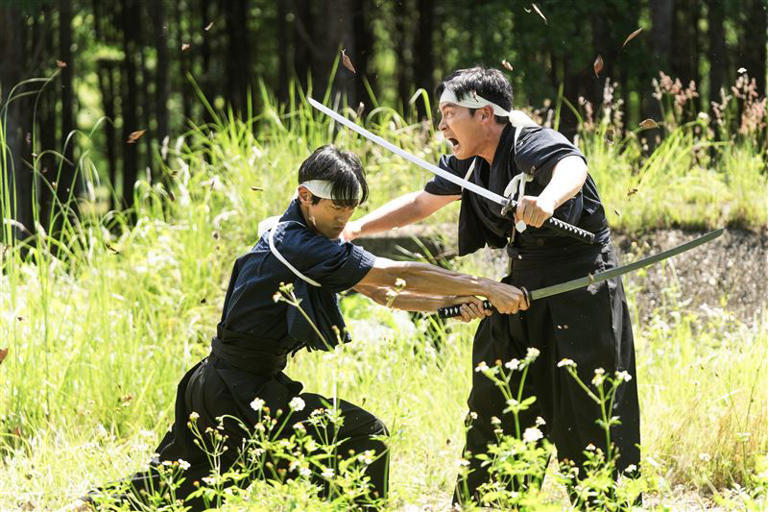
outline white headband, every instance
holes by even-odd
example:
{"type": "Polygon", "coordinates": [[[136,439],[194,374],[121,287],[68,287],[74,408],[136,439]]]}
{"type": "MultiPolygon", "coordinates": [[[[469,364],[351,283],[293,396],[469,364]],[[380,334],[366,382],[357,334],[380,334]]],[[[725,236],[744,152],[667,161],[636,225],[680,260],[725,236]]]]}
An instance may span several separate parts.
{"type": "MultiPolygon", "coordinates": [[[[333,186],[333,182],[326,180],[309,180],[298,185],[303,186],[312,192],[313,195],[325,199],[338,200],[341,198],[334,198],[332,192],[333,186]]],[[[358,185],[358,199],[359,201],[360,189],[358,185]]]]}
{"type": "Polygon", "coordinates": [[[439,104],[448,103],[467,108],[474,109],[478,109],[487,106],[491,106],[495,115],[509,118],[512,125],[517,127],[534,126],[538,126],[532,119],[523,112],[518,110],[507,111],[499,105],[484,98],[474,91],[467,95],[460,101],[458,99],[454,91],[448,87],[445,87],[440,97],[439,104]]]}

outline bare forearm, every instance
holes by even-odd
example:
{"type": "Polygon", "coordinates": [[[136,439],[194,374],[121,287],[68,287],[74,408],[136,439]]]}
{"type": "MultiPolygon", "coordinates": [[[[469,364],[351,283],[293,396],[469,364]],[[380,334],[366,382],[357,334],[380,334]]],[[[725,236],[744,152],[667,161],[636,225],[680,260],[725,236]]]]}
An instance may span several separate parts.
{"type": "Polygon", "coordinates": [[[457,301],[457,296],[440,296],[417,294],[409,291],[397,290],[393,288],[368,286],[358,286],[354,289],[368,297],[378,304],[388,306],[392,308],[409,311],[414,311],[433,312],[442,307],[455,304],[457,301]]]}
{"type": "Polygon", "coordinates": [[[423,219],[428,215],[423,213],[416,202],[416,198],[420,192],[412,192],[399,197],[389,202],[372,212],[364,216],[356,221],[360,229],[360,234],[368,235],[390,230],[394,228],[408,225],[423,219]]]}
{"type": "Polygon", "coordinates": [[[496,283],[486,278],[461,274],[428,264],[413,262],[399,262],[378,258],[375,266],[364,279],[377,286],[398,287],[413,293],[425,295],[484,295],[489,285],[496,283]],[[404,281],[404,286],[399,280],[404,281]]]}
{"type": "Polygon", "coordinates": [[[551,203],[555,209],[579,192],[585,181],[587,176],[587,168],[585,162],[579,157],[573,155],[562,160],[554,167],[550,181],[539,196],[540,200],[551,203]]]}

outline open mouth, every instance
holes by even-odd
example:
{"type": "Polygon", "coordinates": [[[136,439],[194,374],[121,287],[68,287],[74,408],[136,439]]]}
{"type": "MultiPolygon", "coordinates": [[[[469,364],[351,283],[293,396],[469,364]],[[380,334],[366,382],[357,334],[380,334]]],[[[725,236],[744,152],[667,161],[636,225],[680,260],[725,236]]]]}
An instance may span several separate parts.
{"type": "Polygon", "coordinates": [[[450,138],[450,137],[447,139],[455,150],[459,145],[459,141],[455,138],[450,138]]]}

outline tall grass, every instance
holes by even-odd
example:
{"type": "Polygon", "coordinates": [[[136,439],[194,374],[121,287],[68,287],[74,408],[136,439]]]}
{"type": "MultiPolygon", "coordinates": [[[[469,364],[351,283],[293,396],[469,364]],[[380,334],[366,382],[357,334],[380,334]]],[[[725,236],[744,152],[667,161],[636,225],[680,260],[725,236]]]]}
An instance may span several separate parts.
{"type": "MultiPolygon", "coordinates": [[[[61,231],[57,239],[40,231],[25,244],[14,243],[0,250],[0,348],[9,347],[9,354],[0,367],[0,448],[4,476],[0,480],[0,509],[55,506],[96,484],[119,478],[142,466],[172,418],[176,383],[187,368],[205,355],[219,315],[233,259],[255,243],[258,220],[284,210],[296,185],[296,168],[314,147],[331,141],[362,156],[371,182],[371,208],[403,192],[421,188],[429,176],[314,113],[304,101],[305,93],[291,84],[288,106],[278,105],[262,87],[259,106],[246,121],[228,112],[216,112],[214,125],[194,127],[173,142],[168,172],[174,178],[170,195],[162,186],[139,182],[136,188],[135,225],[128,225],[124,212],[89,216],[61,231]]],[[[768,344],[765,319],[747,327],[723,315],[697,315],[680,307],[658,311],[650,325],[636,324],[645,457],[650,488],[664,492],[679,482],[720,491],[736,483],[760,490],[759,469],[768,448],[764,354],[768,344]]],[[[440,353],[434,350],[422,327],[413,325],[406,315],[374,307],[358,296],[342,302],[355,342],[330,353],[303,353],[290,363],[288,373],[319,393],[342,396],[369,409],[384,420],[392,432],[392,506],[444,503],[452,487],[462,443],[464,402],[469,389],[472,325],[452,325],[440,353]]],[[[764,227],[768,215],[758,199],[766,197],[764,154],[743,143],[718,148],[720,169],[692,155],[699,141],[694,123],[675,128],[647,159],[637,138],[609,145],[600,131],[582,133],[581,141],[604,199],[616,223],[628,230],[675,224],[702,226],[727,222],[764,227]],[[711,205],[731,204],[727,211],[711,205]]],[[[379,106],[358,121],[424,159],[434,162],[442,149],[432,126],[411,122],[392,109],[379,106]]],[[[5,177],[11,167],[5,151],[0,151],[0,202],[7,217],[13,200],[5,177]]],[[[458,268],[481,274],[488,271],[480,258],[464,258],[458,268]]],[[[87,154],[77,164],[83,176],[98,188],[87,154]]],[[[453,220],[456,208],[441,212],[435,222],[453,220]]],[[[0,148],[5,148],[5,122],[0,122],[0,148]]]]}

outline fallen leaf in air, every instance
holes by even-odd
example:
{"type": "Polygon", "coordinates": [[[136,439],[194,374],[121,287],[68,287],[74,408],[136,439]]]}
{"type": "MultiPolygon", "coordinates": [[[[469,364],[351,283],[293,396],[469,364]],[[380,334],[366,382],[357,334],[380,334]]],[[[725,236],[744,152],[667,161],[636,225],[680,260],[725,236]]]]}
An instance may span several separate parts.
{"type": "Polygon", "coordinates": [[[63,61],[59,60],[56,60],[56,64],[58,68],[62,69],[67,67],[67,63],[63,61]]]}
{"type": "Polygon", "coordinates": [[[250,186],[250,189],[254,191],[263,191],[263,189],[262,187],[254,186],[250,186]]]}
{"type": "Polygon", "coordinates": [[[213,24],[213,21],[204,27],[204,31],[208,31],[212,28],[213,24]]]}
{"type": "Polygon", "coordinates": [[[346,53],[344,49],[341,50],[342,58],[342,62],[345,68],[346,68],[351,72],[356,74],[356,71],[349,57],[346,53]]]}
{"type": "Polygon", "coordinates": [[[657,122],[654,120],[649,118],[640,122],[639,125],[641,128],[648,129],[657,128],[658,126],[657,122]]]}
{"type": "Polygon", "coordinates": [[[548,21],[547,19],[539,8],[535,3],[532,3],[531,6],[541,18],[542,18],[546,25],[547,23],[548,25],[548,21]]]}
{"type": "Polygon", "coordinates": [[[627,197],[629,197],[638,192],[639,189],[637,188],[633,188],[629,190],[627,194],[627,197]]]}
{"type": "Polygon", "coordinates": [[[623,47],[624,47],[633,39],[643,31],[643,27],[641,27],[631,33],[625,40],[622,46],[623,47]]]}
{"type": "Polygon", "coordinates": [[[358,106],[356,112],[358,118],[360,118],[363,113],[365,108],[365,104],[361,101],[358,106]]]}
{"type": "Polygon", "coordinates": [[[503,59],[502,62],[503,67],[509,71],[512,72],[513,70],[513,66],[505,59],[503,59]]]}
{"type": "Polygon", "coordinates": [[[184,52],[188,50],[191,46],[189,43],[182,43],[181,47],[181,51],[184,52]]]}
{"type": "Polygon", "coordinates": [[[8,353],[8,348],[4,348],[6,349],[0,349],[0,363],[2,363],[8,353]]]}
{"type": "Polygon", "coordinates": [[[596,76],[599,77],[600,74],[603,69],[604,65],[604,63],[603,59],[600,54],[598,54],[593,64],[593,68],[596,76]]]}
{"type": "Polygon", "coordinates": [[[737,71],[737,73],[742,74],[747,72],[746,68],[742,67],[740,67],[737,71]]]}
{"type": "Polygon", "coordinates": [[[144,130],[138,130],[130,133],[128,138],[126,142],[129,144],[133,144],[137,142],[146,132],[145,128],[144,130]]]}

